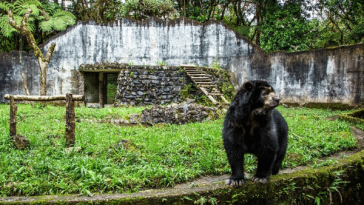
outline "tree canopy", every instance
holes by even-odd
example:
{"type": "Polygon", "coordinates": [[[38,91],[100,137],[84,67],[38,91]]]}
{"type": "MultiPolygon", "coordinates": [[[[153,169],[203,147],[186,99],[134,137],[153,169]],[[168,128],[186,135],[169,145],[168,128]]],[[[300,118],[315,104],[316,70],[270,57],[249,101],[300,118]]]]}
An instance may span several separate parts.
{"type": "Polygon", "coordinates": [[[210,20],[222,21],[268,52],[284,50],[288,52],[299,51],[343,45],[350,45],[364,41],[364,9],[362,0],[319,0],[315,1],[305,0],[179,0],[172,1],[168,0],[68,0],[40,1],[29,0],[7,1],[2,0],[0,4],[0,51],[5,52],[19,48],[19,34],[6,24],[7,14],[6,10],[11,7],[14,11],[15,19],[19,23],[26,7],[32,7],[33,13],[28,23],[37,42],[42,43],[77,20],[84,21],[90,19],[103,23],[127,17],[141,20],[153,16],[165,19],[172,19],[180,17],[187,17],[202,22],[210,20]]]}
{"type": "MultiPolygon", "coordinates": [[[[32,12],[30,13],[26,23],[28,29],[33,34],[37,44],[42,43],[60,31],[65,30],[69,26],[75,24],[76,17],[71,12],[63,10],[58,4],[47,1],[29,0],[18,0],[11,4],[12,1],[6,1],[0,2],[0,41],[1,41],[0,46],[1,51],[8,51],[19,48],[21,46],[18,40],[21,36],[20,31],[10,25],[8,11],[11,10],[15,22],[20,26],[22,20],[28,9],[31,9],[32,12]]],[[[27,50],[32,49],[29,45],[24,44],[27,50]]]]}

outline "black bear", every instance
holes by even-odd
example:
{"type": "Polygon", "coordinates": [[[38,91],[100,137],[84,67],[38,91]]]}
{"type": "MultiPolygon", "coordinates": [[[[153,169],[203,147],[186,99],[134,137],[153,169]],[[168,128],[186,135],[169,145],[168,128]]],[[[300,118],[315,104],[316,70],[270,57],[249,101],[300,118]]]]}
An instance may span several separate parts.
{"type": "Polygon", "coordinates": [[[286,122],[282,115],[274,108],[278,106],[280,98],[275,93],[273,88],[265,81],[256,80],[245,82],[235,96],[226,114],[223,126],[223,138],[224,146],[231,169],[232,173],[231,177],[225,183],[233,186],[240,186],[244,184],[244,153],[250,153],[256,155],[258,160],[258,165],[256,173],[251,179],[253,181],[263,183],[267,182],[271,174],[277,174],[286,153],[287,143],[288,127],[286,122]]]}

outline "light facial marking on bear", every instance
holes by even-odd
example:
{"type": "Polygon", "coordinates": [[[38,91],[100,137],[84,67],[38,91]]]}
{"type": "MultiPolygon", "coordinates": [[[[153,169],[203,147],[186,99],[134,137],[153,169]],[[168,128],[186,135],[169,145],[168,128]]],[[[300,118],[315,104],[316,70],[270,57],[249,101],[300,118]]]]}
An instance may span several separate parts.
{"type": "Polygon", "coordinates": [[[277,96],[275,92],[273,91],[271,87],[261,87],[263,88],[261,92],[262,92],[262,97],[264,100],[264,104],[263,109],[265,109],[275,107],[278,105],[276,101],[277,100],[274,100],[277,96]]]}

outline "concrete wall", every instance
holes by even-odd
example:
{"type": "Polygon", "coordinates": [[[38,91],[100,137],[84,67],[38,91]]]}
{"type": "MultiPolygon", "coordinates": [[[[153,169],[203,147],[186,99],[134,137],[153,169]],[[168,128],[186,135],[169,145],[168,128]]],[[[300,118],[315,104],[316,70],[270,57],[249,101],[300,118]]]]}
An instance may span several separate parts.
{"type": "MultiPolygon", "coordinates": [[[[54,42],[58,43],[49,66],[47,91],[48,95],[64,94],[70,92],[77,94],[84,94],[83,77],[78,70],[81,64],[93,64],[104,62],[132,63],[136,65],[155,65],[159,62],[163,61],[170,66],[188,63],[194,63],[200,66],[210,66],[217,58],[221,66],[232,74],[232,81],[236,89],[246,80],[257,79],[267,79],[286,102],[319,102],[323,103],[336,102],[351,104],[364,104],[362,79],[364,69],[363,58],[364,49],[363,45],[336,48],[331,50],[320,50],[287,54],[283,53],[267,54],[225,25],[218,22],[210,22],[203,24],[184,18],[165,22],[154,18],[141,22],[125,19],[108,24],[99,25],[91,21],[76,24],[48,41],[42,47],[45,51],[54,42]]],[[[35,95],[39,94],[39,73],[37,64],[32,53],[27,54],[23,52],[23,60],[20,64],[19,53],[14,51],[8,54],[0,53],[0,101],[4,102],[3,95],[7,93],[16,94],[25,94],[22,84],[20,74],[22,70],[26,71],[31,94],[35,95]]]]}

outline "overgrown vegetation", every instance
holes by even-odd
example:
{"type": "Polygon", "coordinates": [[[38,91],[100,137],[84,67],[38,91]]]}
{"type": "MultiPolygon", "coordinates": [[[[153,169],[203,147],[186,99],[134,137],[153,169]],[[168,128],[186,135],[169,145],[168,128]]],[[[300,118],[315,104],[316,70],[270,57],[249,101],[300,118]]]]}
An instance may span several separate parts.
{"type": "MultiPolygon", "coordinates": [[[[283,50],[289,52],[353,44],[363,42],[364,38],[364,3],[360,0],[319,0],[315,1],[301,0],[280,1],[276,0],[253,0],[249,1],[235,0],[215,0],[203,1],[181,0],[174,1],[154,0],[131,0],[127,1],[113,0],[70,0],[71,4],[64,4],[65,1],[46,1],[19,0],[14,2],[14,11],[29,8],[36,9],[35,2],[41,2],[41,8],[48,13],[50,17],[56,17],[57,22],[61,22],[61,17],[53,11],[64,13],[69,10],[78,20],[86,21],[92,19],[99,23],[105,23],[127,17],[139,20],[147,19],[151,16],[166,19],[173,19],[181,17],[187,17],[203,23],[212,20],[222,21],[268,52],[283,50]]],[[[38,44],[44,43],[48,39],[57,33],[57,27],[64,27],[64,22],[55,24],[51,27],[49,23],[44,27],[41,22],[46,19],[36,18],[29,23],[38,44]]],[[[0,39],[0,51],[20,50],[22,43],[18,43],[21,38],[18,34],[8,36],[3,34],[7,29],[5,24],[0,23],[1,34],[0,39]]],[[[0,6],[0,19],[8,14],[5,6],[14,1],[1,1],[0,6]]],[[[30,50],[29,46],[24,50],[30,50]]]]}
{"type": "Polygon", "coordinates": [[[58,4],[49,1],[27,0],[19,0],[15,1],[4,1],[0,2],[0,29],[1,33],[0,38],[0,52],[8,52],[12,50],[25,50],[29,51],[31,49],[35,50],[36,57],[38,57],[36,53],[39,49],[37,45],[41,44],[59,32],[65,30],[69,26],[75,23],[76,17],[71,12],[63,10],[58,4]],[[25,32],[9,24],[9,10],[12,10],[12,15],[16,24],[23,28],[23,27],[27,27],[28,32],[25,32]],[[25,23],[21,23],[24,19],[25,17],[26,19],[25,23]],[[24,43],[26,38],[28,44],[24,43]]]}
{"type": "Polygon", "coordinates": [[[107,104],[114,104],[115,100],[116,92],[117,92],[117,88],[118,84],[117,83],[117,79],[118,75],[116,74],[107,74],[107,104]]]}
{"type": "Polygon", "coordinates": [[[358,110],[342,113],[340,114],[340,118],[349,122],[356,126],[358,128],[362,130],[364,130],[364,109],[358,109],[358,110]]]}
{"type": "MultiPolygon", "coordinates": [[[[112,124],[104,124],[84,122],[80,119],[97,119],[127,117],[134,113],[140,113],[144,107],[91,109],[83,107],[75,109],[77,119],[76,132],[76,146],[81,146],[81,151],[68,154],[64,151],[64,119],[65,111],[64,107],[37,105],[33,108],[29,105],[19,105],[18,112],[18,133],[26,136],[30,141],[30,147],[24,150],[17,150],[9,138],[9,106],[2,104],[0,110],[0,196],[80,193],[87,194],[96,193],[134,192],[147,187],[168,187],[178,183],[187,181],[202,175],[214,175],[230,172],[222,142],[221,135],[223,119],[208,122],[182,125],[169,125],[150,127],[122,127],[112,124]],[[121,140],[128,140],[127,145],[121,145],[121,140]]],[[[324,119],[330,116],[337,115],[340,111],[315,109],[295,108],[287,109],[279,106],[279,111],[284,115],[289,125],[289,140],[288,153],[283,165],[287,167],[294,167],[312,162],[322,156],[326,156],[339,151],[356,147],[357,142],[350,132],[350,124],[344,121],[329,121],[324,119]]],[[[247,172],[253,172],[256,167],[255,158],[250,155],[246,157],[246,167],[247,172]]]]}

